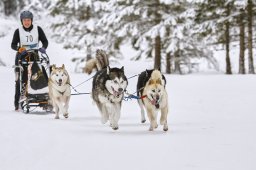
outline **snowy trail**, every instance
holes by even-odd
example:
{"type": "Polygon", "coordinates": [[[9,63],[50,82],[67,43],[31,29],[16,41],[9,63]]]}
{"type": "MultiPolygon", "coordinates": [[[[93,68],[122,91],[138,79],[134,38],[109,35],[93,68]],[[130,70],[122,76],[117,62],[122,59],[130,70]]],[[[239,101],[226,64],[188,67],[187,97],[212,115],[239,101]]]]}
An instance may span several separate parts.
{"type": "MultiPolygon", "coordinates": [[[[223,170],[230,169],[237,170],[244,169],[251,170],[255,169],[254,158],[256,151],[255,121],[256,119],[253,99],[256,95],[253,85],[256,80],[256,76],[233,76],[217,75],[207,76],[201,75],[179,76],[167,76],[167,85],[170,102],[169,126],[170,130],[166,133],[162,131],[161,125],[155,132],[148,132],[148,123],[140,124],[140,113],[136,101],[124,102],[120,122],[120,127],[119,131],[114,131],[109,127],[100,123],[99,112],[89,96],[72,96],[70,105],[70,119],[65,119],[55,120],[53,114],[47,114],[38,110],[33,113],[27,114],[12,111],[12,104],[13,94],[10,86],[13,82],[11,69],[1,68],[1,75],[6,81],[2,84],[1,93],[0,122],[1,126],[0,131],[1,147],[0,159],[1,161],[0,168],[5,170],[18,169],[27,170],[42,169],[89,169],[93,170],[112,169],[131,169],[135,170],[172,169],[223,170]]],[[[85,78],[84,74],[71,74],[73,82],[80,82],[85,78]]],[[[136,77],[128,83],[131,91],[135,88],[136,77]]],[[[81,89],[89,90],[92,83],[87,83],[81,89]]]]}

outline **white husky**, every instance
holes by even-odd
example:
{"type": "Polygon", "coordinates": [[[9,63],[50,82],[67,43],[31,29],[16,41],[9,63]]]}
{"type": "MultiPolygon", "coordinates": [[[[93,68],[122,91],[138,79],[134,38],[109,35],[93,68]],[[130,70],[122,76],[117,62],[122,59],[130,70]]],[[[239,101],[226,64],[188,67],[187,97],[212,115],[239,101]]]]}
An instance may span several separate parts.
{"type": "Polygon", "coordinates": [[[70,83],[70,79],[68,73],[65,68],[65,66],[63,63],[62,67],[57,67],[54,65],[52,66],[52,70],[50,76],[48,84],[49,90],[49,96],[55,111],[56,117],[55,115],[55,119],[59,119],[59,113],[62,113],[65,118],[68,118],[68,111],[70,98],[71,94],[70,83]]]}

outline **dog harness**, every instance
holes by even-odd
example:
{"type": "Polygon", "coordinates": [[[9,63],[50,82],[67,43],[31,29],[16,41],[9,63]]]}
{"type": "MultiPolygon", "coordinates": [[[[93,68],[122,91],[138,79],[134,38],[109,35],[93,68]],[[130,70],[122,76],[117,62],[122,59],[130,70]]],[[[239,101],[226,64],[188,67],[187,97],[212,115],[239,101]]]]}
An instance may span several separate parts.
{"type": "Polygon", "coordinates": [[[56,89],[59,93],[63,96],[66,91],[66,90],[62,92],[56,89]]]}
{"type": "MultiPolygon", "coordinates": [[[[51,81],[53,84],[53,86],[52,87],[59,93],[63,96],[67,89],[64,89],[66,90],[62,92],[57,89],[55,84],[53,82],[52,80],[48,80],[51,81]]],[[[69,85],[68,82],[67,85],[69,85]]]]}

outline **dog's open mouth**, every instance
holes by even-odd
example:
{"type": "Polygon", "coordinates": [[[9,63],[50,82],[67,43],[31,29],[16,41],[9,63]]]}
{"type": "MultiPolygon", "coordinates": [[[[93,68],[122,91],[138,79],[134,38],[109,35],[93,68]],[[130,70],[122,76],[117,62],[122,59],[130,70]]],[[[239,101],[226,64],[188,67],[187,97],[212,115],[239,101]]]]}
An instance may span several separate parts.
{"type": "Polygon", "coordinates": [[[57,86],[62,86],[62,81],[57,81],[55,82],[59,85],[57,86]]]}
{"type": "Polygon", "coordinates": [[[158,100],[154,99],[152,101],[151,99],[151,104],[154,105],[158,104],[159,103],[158,100]]]}
{"type": "Polygon", "coordinates": [[[111,86],[113,93],[114,96],[118,98],[122,93],[123,92],[119,92],[117,91],[111,86]]]}
{"type": "Polygon", "coordinates": [[[160,99],[159,97],[154,98],[151,94],[152,100],[150,100],[151,104],[153,105],[158,109],[160,106],[159,107],[160,99]]]}
{"type": "Polygon", "coordinates": [[[159,100],[153,99],[151,102],[152,106],[153,104],[158,110],[160,106],[159,105],[159,100]]]}

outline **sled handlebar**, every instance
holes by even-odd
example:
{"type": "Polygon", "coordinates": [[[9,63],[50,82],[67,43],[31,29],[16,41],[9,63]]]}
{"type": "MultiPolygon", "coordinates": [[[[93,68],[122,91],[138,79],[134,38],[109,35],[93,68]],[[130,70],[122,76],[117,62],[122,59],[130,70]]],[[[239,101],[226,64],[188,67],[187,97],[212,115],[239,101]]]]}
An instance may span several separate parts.
{"type": "Polygon", "coordinates": [[[15,69],[16,68],[20,68],[21,71],[23,71],[23,67],[20,65],[14,65],[11,67],[15,69]]]}

